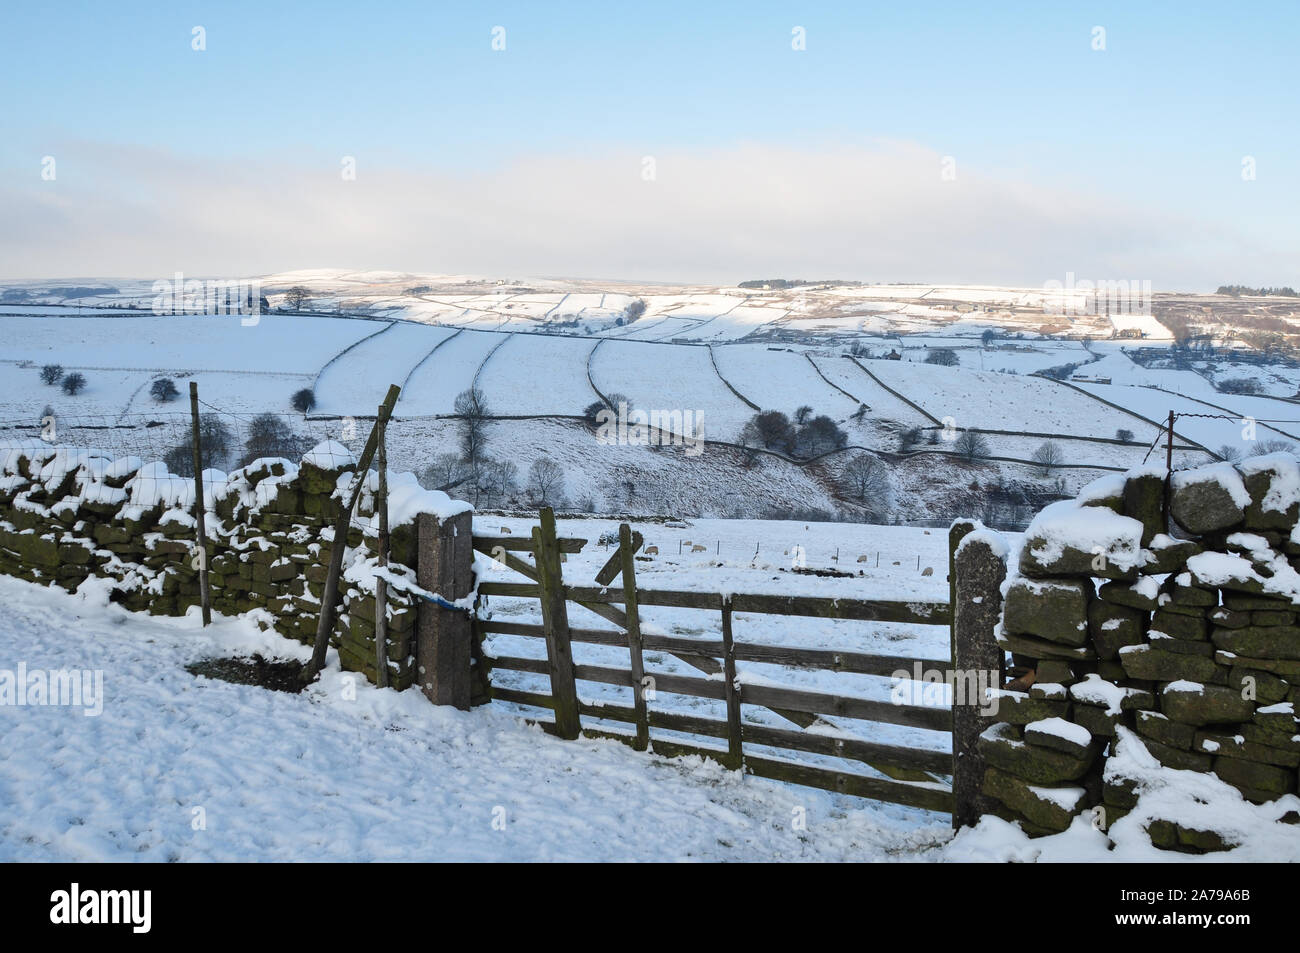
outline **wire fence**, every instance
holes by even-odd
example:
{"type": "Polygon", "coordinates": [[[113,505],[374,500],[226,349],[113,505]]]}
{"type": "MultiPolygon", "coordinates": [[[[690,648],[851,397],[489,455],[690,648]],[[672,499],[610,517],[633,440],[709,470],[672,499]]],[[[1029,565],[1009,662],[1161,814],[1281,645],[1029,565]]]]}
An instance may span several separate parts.
{"type": "MultiPolygon", "coordinates": [[[[207,493],[227,474],[262,458],[282,458],[297,466],[304,458],[323,469],[339,469],[359,459],[373,425],[373,418],[338,417],[279,412],[233,412],[199,399],[199,434],[204,471],[216,471],[204,480],[207,493]]],[[[133,457],[145,464],[162,463],[170,475],[193,481],[193,421],[179,400],[177,410],[130,414],[55,414],[49,407],[39,416],[0,419],[0,444],[40,441],[57,448],[72,449],[115,460],[133,457]]],[[[516,491],[523,474],[509,472],[509,460],[492,461],[470,480],[463,468],[447,467],[439,462],[458,457],[454,422],[443,415],[413,415],[391,420],[388,426],[389,472],[415,471],[424,487],[441,488],[485,506],[509,497],[512,486],[516,491]],[[500,483],[499,492],[492,489],[494,479],[500,483]]],[[[1174,411],[1172,421],[1195,418],[1244,423],[1300,425],[1300,420],[1244,417],[1227,413],[1174,411]]],[[[1170,426],[1168,419],[1162,421],[1141,462],[1144,466],[1161,445],[1168,445],[1170,426]]],[[[1263,453],[1291,445],[1276,440],[1279,446],[1261,445],[1263,453]]],[[[1172,471],[1188,469],[1196,463],[1171,467],[1172,471]]],[[[1175,452],[1181,447],[1175,432],[1175,452]]],[[[1009,515],[1008,523],[1021,521],[1009,515]]]]}
{"type": "MultiPolygon", "coordinates": [[[[142,465],[162,463],[167,473],[142,477],[146,482],[142,498],[189,508],[194,499],[194,426],[192,414],[180,411],[129,415],[45,415],[38,420],[0,419],[0,452],[7,445],[44,446],[78,455],[57,465],[70,468],[92,457],[124,462],[134,458],[142,465]]],[[[198,430],[205,497],[210,508],[219,491],[229,486],[229,474],[262,459],[283,459],[296,467],[305,462],[328,471],[356,465],[371,433],[374,421],[354,418],[312,418],[297,414],[267,412],[251,414],[227,411],[201,400],[198,430]]],[[[377,528],[371,519],[352,513],[350,527],[373,534],[377,528]]],[[[350,480],[343,488],[349,493],[355,484],[350,480]]]]}
{"type": "MultiPolygon", "coordinates": [[[[1171,439],[1177,440],[1176,429],[1178,419],[1210,419],[1227,421],[1236,424],[1289,424],[1300,425],[1300,419],[1277,419],[1257,418],[1247,415],[1195,412],[1181,412],[1171,411],[1170,416],[1159,424],[1159,429],[1155,438],[1143,457],[1144,466],[1154,450],[1164,441],[1167,446],[1171,439]]],[[[1296,446],[1286,439],[1268,443],[1276,443],[1279,449],[1283,448],[1294,451],[1296,446]]],[[[1185,466],[1181,467],[1168,466],[1171,472],[1192,469],[1185,466]]]]}
{"type": "MultiPolygon", "coordinates": [[[[266,413],[249,415],[229,412],[200,402],[199,433],[203,467],[229,473],[261,457],[283,457],[297,464],[304,454],[323,444],[313,460],[323,468],[335,468],[354,461],[370,432],[370,423],[346,418],[339,420],[314,420],[298,414],[266,413]]],[[[45,415],[37,419],[0,419],[0,442],[40,441],[59,448],[74,448],[116,459],[136,457],[145,463],[163,462],[174,476],[193,477],[193,422],[191,414],[182,412],[109,415],[45,415]]]]}

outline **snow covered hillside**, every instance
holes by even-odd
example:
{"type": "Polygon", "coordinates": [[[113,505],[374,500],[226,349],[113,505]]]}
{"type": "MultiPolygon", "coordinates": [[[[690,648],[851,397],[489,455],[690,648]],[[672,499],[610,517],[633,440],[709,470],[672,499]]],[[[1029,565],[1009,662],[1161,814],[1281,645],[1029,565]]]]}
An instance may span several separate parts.
{"type": "MultiPolygon", "coordinates": [[[[472,277],[326,272],[267,276],[262,287],[271,309],[250,327],[235,315],[152,315],[149,282],[113,280],[72,284],[22,282],[0,290],[0,429],[32,436],[45,416],[55,418],[63,442],[159,456],[184,439],[185,405],[155,400],[151,384],[160,377],[197,381],[205,405],[241,421],[261,412],[289,414],[292,394],[309,389],[316,400],[311,414],[290,421],[305,439],[362,440],[367,428],[347,422],[373,415],[391,383],[403,387],[390,436],[394,464],[418,471],[456,448],[455,397],[471,386],[482,390],[491,420],[489,455],[514,463],[521,481],[541,456],[564,466],[567,502],[590,511],[756,517],[777,509],[865,516],[864,504],[846,489],[845,466],[863,451],[885,462],[893,486],[869,507],[872,519],[910,521],[976,514],[1014,526],[1026,509],[1160,454],[1161,430],[1170,409],[1177,411],[1175,466],[1193,466],[1223,455],[1258,453],[1261,442],[1300,443],[1300,407],[1287,398],[1300,387],[1300,369],[1279,361],[1263,366],[1237,355],[1168,361],[1169,345],[1157,335],[1130,341],[1095,315],[1045,319],[1056,303],[1035,290],[822,283],[806,287],[684,288],[573,281],[493,281],[472,277]],[[598,400],[624,396],[634,408],[692,413],[691,435],[711,441],[699,457],[640,446],[604,446],[578,418],[598,400]],[[813,460],[763,453],[759,466],[737,447],[757,409],[795,416],[802,407],[829,418],[842,431],[844,448],[813,460]],[[73,395],[40,381],[46,364],[83,376],[85,386],[73,395]],[[295,286],[307,295],[300,313],[281,310],[295,286]],[[1237,393],[1242,378],[1259,379],[1259,394],[1237,393]],[[980,430],[980,439],[962,449],[966,430],[980,430]]],[[[1277,311],[1283,303],[1200,295],[1217,317],[1277,311]]],[[[496,501],[505,507],[526,505],[522,488],[496,501]]]]}

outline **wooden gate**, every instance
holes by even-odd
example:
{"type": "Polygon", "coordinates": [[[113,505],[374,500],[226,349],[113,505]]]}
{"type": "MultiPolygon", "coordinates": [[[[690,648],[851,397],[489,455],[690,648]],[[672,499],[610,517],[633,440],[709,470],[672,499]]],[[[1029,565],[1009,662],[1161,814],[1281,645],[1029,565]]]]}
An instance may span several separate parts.
{"type": "Polygon", "coordinates": [[[954,751],[885,743],[843,734],[835,718],[951,732],[953,709],[929,704],[902,704],[807,689],[737,678],[736,663],[763,663],[793,669],[891,677],[900,671],[951,669],[951,661],[745,642],[732,636],[736,613],[947,625],[953,616],[948,602],[853,599],[646,589],[636,586],[635,555],[642,539],[622,524],[619,547],[591,585],[568,585],[562,578],[563,554],[581,551],[586,541],[557,537],[554,513],[544,509],[531,538],[473,536],[473,547],[531,580],[525,583],[481,581],[478,596],[538,599],[541,624],[474,618],[476,645],[492,633],[544,640],[545,659],[508,656],[480,657],[485,667],[549,675],[550,692],[528,691],[492,684],[491,698],[550,710],[554,717],[537,719],[546,730],[563,738],[606,737],[666,756],[698,755],[757,776],[953,814],[954,751]],[[642,632],[640,610],[644,605],[683,608],[719,614],[721,638],[701,639],[642,632]],[[663,710],[646,700],[657,691],[724,702],[725,720],[663,710]],[[572,642],[627,648],[628,667],[575,664],[572,653],[572,642]],[[886,778],[779,757],[785,750],[862,762],[886,778]],[[630,704],[599,703],[581,698],[576,684],[581,681],[629,688],[630,704]],[[701,676],[644,672],[645,652],[669,654],[699,671],[701,676]],[[568,604],[580,605],[614,624],[615,628],[573,628],[568,621],[568,604]],[[780,715],[791,727],[755,724],[742,717],[745,706],[763,707],[780,715]],[[583,717],[632,725],[628,733],[582,726],[583,717]],[[692,742],[652,735],[654,729],[693,736],[692,742]],[[777,750],[777,756],[754,752],[757,747],[777,750]]]}

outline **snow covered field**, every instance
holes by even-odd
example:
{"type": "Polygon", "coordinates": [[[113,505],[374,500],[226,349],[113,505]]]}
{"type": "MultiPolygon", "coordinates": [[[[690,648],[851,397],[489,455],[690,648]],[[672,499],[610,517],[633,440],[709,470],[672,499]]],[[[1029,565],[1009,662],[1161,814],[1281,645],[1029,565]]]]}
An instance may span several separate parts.
{"type": "Polygon", "coordinates": [[[875,360],[868,365],[873,374],[940,420],[950,416],[958,427],[1110,438],[1121,428],[1131,429],[1139,440],[1151,441],[1157,429],[1130,414],[1103,405],[1074,390],[1046,378],[996,374],[935,365],[875,360]]]}
{"type": "Polygon", "coordinates": [[[310,691],[298,696],[194,677],[183,666],[209,655],[259,652],[269,656],[303,658],[307,649],[239,620],[220,620],[205,633],[194,618],[161,621],[0,577],[0,667],[103,670],[104,713],[88,718],[79,708],[0,707],[0,732],[6,756],[0,766],[0,859],[82,861],[309,860],[641,860],[860,860],[905,857],[941,844],[951,835],[946,817],[731,774],[697,759],[672,761],[634,752],[615,741],[558,741],[503,711],[481,708],[468,713],[436,708],[415,692],[379,691],[332,667],[310,691]],[[807,830],[794,830],[797,808],[807,813],[807,830]]]}
{"type": "Polygon", "coordinates": [[[1246,843],[1230,853],[1199,857],[1155,851],[1136,829],[1135,814],[1112,827],[1116,848],[1083,817],[1064,834],[1032,841],[1005,821],[989,818],[953,839],[947,816],[733,774],[700,759],[663,759],[611,741],[559,741],[494,705],[464,713],[432,706],[418,693],[376,689],[339,670],[334,658],[318,683],[299,696],[191,676],[183,666],[206,657],[259,653],[268,658],[306,658],[307,647],[260,630],[248,619],[218,619],[205,631],[193,616],[177,620],[126,613],[93,588],[73,596],[0,576],[0,669],[98,670],[103,673],[103,713],[93,717],[76,707],[0,706],[0,861],[470,860],[767,861],[1159,861],[1177,863],[1292,860],[1300,854],[1300,827],[1277,824],[1274,816],[1300,807],[1293,795],[1259,809],[1213,778],[1164,770],[1178,784],[1161,795],[1162,808],[1214,812],[1217,825],[1239,828],[1246,843]]]}
{"type": "Polygon", "coordinates": [[[766,345],[736,344],[712,348],[713,355],[720,374],[750,400],[765,409],[779,410],[792,416],[799,406],[811,406],[816,414],[826,414],[841,423],[858,410],[861,401],[852,399],[823,379],[803,351],[781,349],[766,345]]]}

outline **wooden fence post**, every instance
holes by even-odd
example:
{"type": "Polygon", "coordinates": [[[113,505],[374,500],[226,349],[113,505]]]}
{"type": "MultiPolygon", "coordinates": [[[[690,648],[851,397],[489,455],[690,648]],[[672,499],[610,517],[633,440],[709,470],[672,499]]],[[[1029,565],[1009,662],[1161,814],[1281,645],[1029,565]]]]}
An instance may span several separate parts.
{"type": "MultiPolygon", "coordinates": [[[[416,659],[419,683],[423,692],[434,704],[454,706],[463,710],[470,709],[472,624],[468,613],[447,609],[422,599],[418,609],[416,659]]],[[[417,517],[418,551],[417,584],[451,602],[466,598],[473,589],[472,513],[467,511],[443,520],[424,512],[417,517]]]]}
{"type": "Polygon", "coordinates": [[[190,381],[190,418],[194,427],[194,534],[198,543],[199,575],[199,605],[203,615],[203,625],[210,625],[212,621],[212,596],[208,591],[208,534],[203,518],[205,508],[203,496],[203,454],[201,448],[199,420],[199,386],[197,381],[190,381]]]}
{"type": "Polygon", "coordinates": [[[619,529],[619,549],[621,560],[622,583],[625,598],[626,628],[629,651],[636,723],[636,734],[633,746],[635,750],[645,751],[649,745],[647,704],[645,694],[642,642],[639,625],[639,607],[637,597],[634,556],[639,544],[635,543],[628,523],[621,523],[619,529]]]}
{"type": "Polygon", "coordinates": [[[570,740],[578,738],[581,732],[567,612],[554,510],[546,506],[540,510],[540,526],[534,528],[533,533],[544,634],[547,648],[555,722],[554,729],[557,736],[570,740]]]}
{"type": "Polygon", "coordinates": [[[1003,653],[995,641],[995,628],[1001,616],[1002,600],[1000,589],[1006,575],[1005,546],[997,535],[988,530],[974,535],[968,533],[954,554],[955,598],[952,606],[954,639],[953,670],[953,828],[974,825],[985,810],[986,799],[982,792],[985,762],[977,747],[977,739],[997,718],[983,713],[988,706],[982,688],[1002,688],[1003,653]]]}

